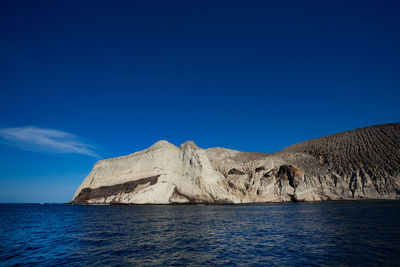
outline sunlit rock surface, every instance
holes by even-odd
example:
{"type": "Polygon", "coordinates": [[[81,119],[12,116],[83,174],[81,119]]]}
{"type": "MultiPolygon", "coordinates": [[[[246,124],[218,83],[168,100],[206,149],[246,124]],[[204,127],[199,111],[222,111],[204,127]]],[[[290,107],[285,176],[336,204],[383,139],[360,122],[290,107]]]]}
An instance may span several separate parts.
{"type": "Polygon", "coordinates": [[[244,203],[267,202],[336,200],[373,199],[400,199],[400,124],[387,124],[367,127],[299,143],[273,154],[243,152],[222,148],[201,149],[189,141],[178,147],[166,141],[160,141],[145,150],[126,156],[102,160],[96,163],[91,172],[85,179],[76,192],[72,202],[78,204],[168,204],[191,203],[244,203]]]}

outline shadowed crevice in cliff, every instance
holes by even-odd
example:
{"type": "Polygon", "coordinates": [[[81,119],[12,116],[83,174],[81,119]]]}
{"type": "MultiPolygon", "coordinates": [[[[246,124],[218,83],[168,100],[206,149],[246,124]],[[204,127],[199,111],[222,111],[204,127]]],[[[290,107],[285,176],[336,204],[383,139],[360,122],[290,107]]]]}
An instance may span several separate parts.
{"type": "Polygon", "coordinates": [[[101,198],[105,198],[116,195],[120,193],[128,193],[132,192],[136,189],[138,185],[150,183],[148,184],[152,185],[156,184],[160,175],[148,177],[141,179],[120,184],[109,186],[104,186],[97,188],[92,189],[90,188],[83,188],[79,194],[74,199],[71,203],[76,204],[84,203],[88,203],[88,200],[93,199],[101,198]]]}
{"type": "Polygon", "coordinates": [[[302,182],[301,177],[303,175],[300,170],[299,170],[293,166],[289,165],[281,165],[277,174],[278,178],[283,179],[281,180],[286,180],[290,183],[288,184],[295,189],[296,189],[298,185],[302,182]]]}

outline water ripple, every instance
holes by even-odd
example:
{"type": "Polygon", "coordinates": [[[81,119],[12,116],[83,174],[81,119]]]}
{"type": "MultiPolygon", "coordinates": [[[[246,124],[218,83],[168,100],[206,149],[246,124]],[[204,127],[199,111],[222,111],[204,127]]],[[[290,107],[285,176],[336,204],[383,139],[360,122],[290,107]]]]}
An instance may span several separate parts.
{"type": "Polygon", "coordinates": [[[156,206],[89,206],[0,204],[0,265],[5,266],[25,264],[30,265],[63,265],[72,266],[105,265],[121,266],[134,265],[294,265],[397,265],[400,259],[400,202],[340,202],[240,205],[156,206]]]}

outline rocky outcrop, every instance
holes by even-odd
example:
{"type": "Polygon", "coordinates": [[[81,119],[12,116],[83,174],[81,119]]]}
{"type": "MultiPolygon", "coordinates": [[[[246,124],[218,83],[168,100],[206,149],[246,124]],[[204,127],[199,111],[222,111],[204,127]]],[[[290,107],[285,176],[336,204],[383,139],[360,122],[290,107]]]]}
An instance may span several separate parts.
{"type": "Polygon", "coordinates": [[[92,171],[86,178],[75,193],[72,203],[97,204],[146,204],[213,203],[244,203],[296,201],[346,200],[369,199],[400,199],[400,124],[387,124],[367,127],[299,143],[274,154],[242,152],[223,148],[200,149],[191,140],[178,147],[166,141],[159,141],[149,148],[127,156],[102,160],[96,163],[92,171]]]}

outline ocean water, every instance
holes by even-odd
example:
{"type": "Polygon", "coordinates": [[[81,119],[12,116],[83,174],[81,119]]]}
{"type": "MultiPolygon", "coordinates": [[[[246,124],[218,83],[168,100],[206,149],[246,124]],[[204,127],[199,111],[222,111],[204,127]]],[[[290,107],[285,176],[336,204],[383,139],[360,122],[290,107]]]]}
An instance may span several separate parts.
{"type": "Polygon", "coordinates": [[[134,206],[87,206],[24,204],[0,204],[0,265],[7,266],[24,264],[50,266],[62,265],[79,266],[94,266],[101,265],[116,266],[139,265],[268,265],[360,265],[400,265],[400,201],[384,201],[374,202],[359,202],[286,203],[278,204],[224,205],[184,205],[172,206],[156,205],[134,206]]]}

